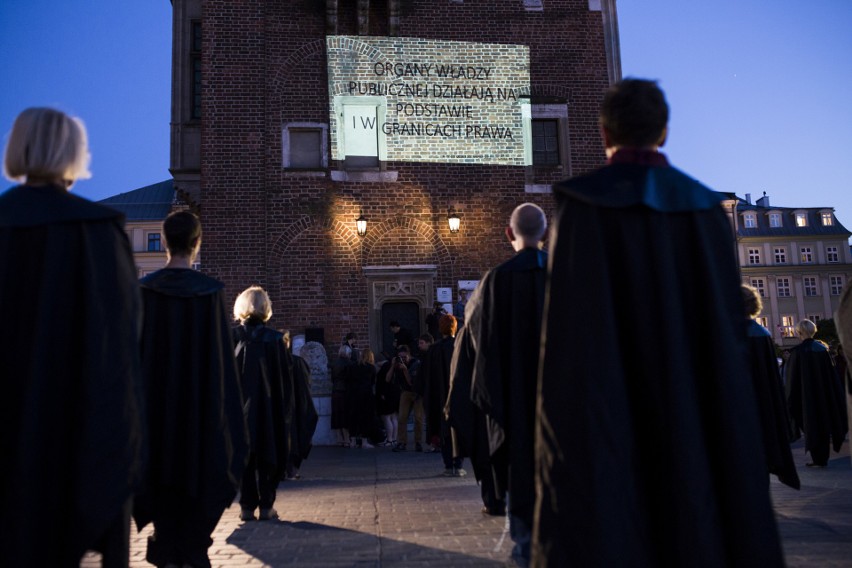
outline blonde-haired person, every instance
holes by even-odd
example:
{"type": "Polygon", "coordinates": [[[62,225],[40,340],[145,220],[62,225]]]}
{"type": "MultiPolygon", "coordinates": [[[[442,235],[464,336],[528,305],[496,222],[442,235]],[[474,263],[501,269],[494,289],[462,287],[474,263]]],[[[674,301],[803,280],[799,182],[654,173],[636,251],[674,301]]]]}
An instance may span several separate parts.
{"type": "Polygon", "coordinates": [[[806,465],[810,467],[827,467],[832,445],[835,452],[839,451],[846,435],[847,427],[841,395],[837,386],[836,375],[828,349],[820,342],[813,339],[818,327],[809,319],[799,321],[795,327],[797,335],[803,340],[801,344],[792,349],[787,366],[787,400],[794,431],[797,437],[803,432],[805,436],[805,450],[810,453],[812,461],[806,465]]]}
{"type": "Polygon", "coordinates": [[[77,565],[87,549],[102,550],[105,564],[126,565],[128,561],[129,500],[142,473],[141,452],[145,434],[141,430],[140,374],[138,356],[139,292],[136,270],[121,213],[67,192],[77,179],[90,177],[87,137],[83,122],[51,108],[29,108],[17,117],[8,138],[3,161],[4,175],[20,184],[0,194],[0,310],[12,325],[0,327],[0,349],[5,385],[0,414],[5,419],[0,434],[4,463],[3,497],[0,501],[0,543],[7,566],[56,566],[77,565]],[[54,475],[61,466],[64,475],[54,475]]]}
{"type": "Polygon", "coordinates": [[[278,519],[278,512],[273,508],[278,482],[285,475],[290,453],[294,399],[294,386],[291,374],[292,365],[291,356],[285,344],[283,334],[265,325],[273,314],[268,294],[260,286],[251,286],[242,292],[235,301],[233,313],[239,324],[234,330],[235,353],[241,378],[241,385],[247,411],[246,419],[249,432],[250,449],[249,460],[243,477],[240,495],[241,519],[245,521],[278,519]]]}
{"type": "Polygon", "coordinates": [[[345,374],[346,388],[346,400],[345,405],[347,417],[347,425],[350,435],[354,437],[356,447],[370,449],[375,447],[368,441],[375,429],[376,410],[374,400],[374,391],[377,373],[374,355],[371,349],[367,348],[360,353],[359,362],[350,366],[345,374]]]}

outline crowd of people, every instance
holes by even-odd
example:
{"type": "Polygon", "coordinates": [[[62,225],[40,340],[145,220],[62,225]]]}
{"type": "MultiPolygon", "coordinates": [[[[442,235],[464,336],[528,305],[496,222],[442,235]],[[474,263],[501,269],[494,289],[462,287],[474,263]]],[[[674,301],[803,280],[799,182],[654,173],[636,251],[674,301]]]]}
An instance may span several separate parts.
{"type": "MultiPolygon", "coordinates": [[[[484,515],[507,515],[516,566],[644,566],[783,566],[783,556],[767,484],[770,473],[794,489],[800,486],[789,444],[803,434],[813,468],[827,467],[831,447],[837,452],[847,433],[844,389],[846,358],[833,361],[813,322],[803,319],[796,328],[801,340],[780,371],[770,333],[751,319],[761,310],[759,293],[740,283],[730,226],[717,194],[673,167],[659,150],[667,138],[668,107],[661,89],[652,81],[625,79],[608,89],[600,114],[607,166],[554,185],[556,211],[549,228],[544,210],[530,202],[514,208],[505,233],[516,254],[484,275],[477,288],[448,314],[437,304],[426,321],[430,332],[418,337],[392,320],[393,351],[380,363],[371,348],[358,349],[355,333],[345,336],[332,363],[331,422],[341,446],[441,453],[445,476],[464,477],[467,458],[481,489],[484,515]],[[413,415],[413,440],[406,426],[413,415]]],[[[8,426],[1,431],[0,547],[10,566],[73,566],[90,549],[102,551],[104,566],[127,566],[130,517],[141,527],[153,523],[146,559],[157,566],[207,566],[211,533],[239,490],[241,520],[274,520],[276,489],[281,478],[298,477],[317,424],[307,365],[290,351],[288,334],[268,327],[273,306],[262,287],[248,287],[228,310],[221,282],[190,269],[202,239],[201,223],[189,210],[173,213],[163,222],[167,266],[138,281],[119,213],[69,194],[70,185],[89,174],[86,132],[80,121],[50,108],[24,110],[12,128],[3,162],[6,176],[23,183],[0,195],[0,308],[12,324],[0,328],[6,390],[1,407],[8,426]]],[[[845,352],[852,350],[852,293],[846,288],[837,317],[845,352]]]]}

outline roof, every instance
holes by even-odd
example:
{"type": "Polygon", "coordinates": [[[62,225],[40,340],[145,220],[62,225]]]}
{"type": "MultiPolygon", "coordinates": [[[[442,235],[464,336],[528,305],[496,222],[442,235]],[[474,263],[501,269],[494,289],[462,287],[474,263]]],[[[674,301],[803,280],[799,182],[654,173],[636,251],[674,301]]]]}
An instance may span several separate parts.
{"type": "Polygon", "coordinates": [[[150,220],[161,221],[165,219],[170,212],[174,199],[174,192],[173,179],[164,181],[100,200],[99,202],[124,213],[128,221],[146,221],[150,220]]]}
{"type": "Polygon", "coordinates": [[[736,207],[737,214],[741,217],[737,224],[737,234],[741,237],[803,236],[828,236],[848,238],[852,233],[841,224],[834,214],[834,207],[787,207],[767,206],[751,204],[743,200],[739,200],[736,207]],[[742,219],[742,214],[751,211],[757,213],[757,226],[753,228],[746,228],[742,219]],[[782,227],[773,227],[769,226],[769,212],[782,214],[782,227]],[[807,225],[802,227],[797,226],[795,220],[795,213],[805,213],[807,217],[807,225]],[[833,224],[827,226],[822,224],[821,213],[831,211],[833,224]]]}

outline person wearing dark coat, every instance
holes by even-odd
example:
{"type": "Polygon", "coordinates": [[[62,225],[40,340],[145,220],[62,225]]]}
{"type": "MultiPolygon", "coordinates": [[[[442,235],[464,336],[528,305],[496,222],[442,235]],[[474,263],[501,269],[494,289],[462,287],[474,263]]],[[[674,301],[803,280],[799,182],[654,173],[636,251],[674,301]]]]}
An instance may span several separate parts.
{"type": "Polygon", "coordinates": [[[748,369],[742,299],[731,224],[722,205],[724,197],[674,168],[658,150],[667,134],[668,104],[655,82],[625,78],[604,94],[600,122],[609,165],[554,185],[557,208],[549,241],[548,293],[543,326],[536,420],[536,505],[532,565],[538,567],[563,565],[625,567],[688,566],[783,566],[783,554],[768,491],[757,405],[748,369]]]}
{"type": "Polygon", "coordinates": [[[846,362],[843,380],[846,401],[847,423],[850,430],[852,430],[852,282],[848,282],[845,286],[841,294],[839,306],[834,316],[837,331],[842,349],[842,355],[846,362]]]}
{"type": "Polygon", "coordinates": [[[346,383],[346,398],[347,426],[351,437],[354,437],[356,448],[370,449],[374,447],[368,440],[375,427],[376,414],[374,400],[374,390],[376,382],[376,371],[374,355],[371,349],[367,348],[360,352],[360,358],[359,362],[348,367],[344,376],[346,383]]]}
{"type": "Polygon", "coordinates": [[[774,342],[768,330],[752,319],[762,311],[762,302],[758,290],[744,283],[741,288],[747,323],[748,359],[758,407],[763,442],[764,454],[768,472],[775,475],[783,483],[795,489],[800,489],[800,482],[790,448],[791,436],[791,425],[787,409],[784,388],[779,371],[774,342]]]}
{"type": "Polygon", "coordinates": [[[241,519],[245,521],[278,519],[278,513],[273,507],[278,483],[285,474],[292,445],[294,405],[295,398],[291,356],[285,344],[283,333],[264,326],[273,314],[268,294],[260,286],[252,286],[241,292],[234,305],[234,318],[241,324],[233,330],[235,350],[245,404],[250,444],[249,460],[242,481],[240,495],[241,519]],[[258,517],[254,512],[259,509],[258,517]]]}
{"type": "Polygon", "coordinates": [[[201,226],[196,216],[187,210],[170,214],[163,224],[168,260],[166,267],[141,279],[144,310],[144,322],[140,346],[144,383],[147,396],[147,420],[150,443],[150,461],[142,492],[136,497],[133,514],[139,530],[153,521],[154,532],[148,541],[147,561],[160,567],[169,565],[209,567],[208,547],[213,543],[211,535],[225,509],[229,507],[237,491],[248,453],[248,442],[241,390],[231,342],[231,334],[222,283],[190,268],[201,244],[201,226]]]}
{"type": "Polygon", "coordinates": [[[50,108],[28,108],[17,117],[8,138],[4,156],[4,173],[9,179],[23,183],[0,194],[0,310],[8,324],[0,327],[0,356],[3,380],[0,438],[0,548],[5,566],[77,566],[87,549],[103,552],[103,566],[127,566],[129,556],[130,500],[142,475],[145,455],[144,409],[138,353],[141,308],[136,269],[121,213],[68,193],[75,180],[87,177],[89,156],[84,123],[50,108]]]}
{"type": "Polygon", "coordinates": [[[384,362],[378,370],[376,379],[375,402],[376,412],[382,419],[385,430],[385,440],[379,445],[392,447],[396,447],[399,427],[398,414],[400,403],[401,391],[399,386],[394,379],[394,361],[391,359],[384,362]]]}
{"type": "MultiPolygon", "coordinates": [[[[454,444],[454,455],[459,458],[469,457],[476,479],[480,485],[483,507],[482,514],[500,516],[505,515],[505,494],[499,494],[495,483],[489,455],[488,434],[485,416],[471,400],[471,392],[473,369],[475,358],[469,327],[465,326],[457,334],[450,366],[450,377],[449,392],[444,411],[446,423],[451,427],[454,444]]],[[[476,300],[471,300],[470,305],[474,305],[476,300]]]]}
{"type": "Polygon", "coordinates": [[[292,363],[294,394],[293,432],[291,438],[290,458],[287,466],[286,479],[299,479],[301,463],[309,456],[312,446],[312,441],[318,421],[318,416],[311,392],[311,373],[308,365],[303,358],[292,354],[289,331],[284,331],[285,344],[292,357],[292,363]]]}
{"type": "Polygon", "coordinates": [[[541,208],[532,203],[523,203],[513,210],[506,234],[516,253],[513,257],[490,271],[483,277],[474,305],[467,314],[466,326],[470,326],[475,358],[472,391],[472,400],[486,416],[489,437],[490,459],[499,495],[507,494],[510,533],[515,545],[511,555],[516,564],[525,565],[529,560],[535,496],[534,485],[534,428],[541,319],[544,301],[547,254],[539,248],[547,227],[547,220],[541,208]]]}
{"type": "Polygon", "coordinates": [[[842,393],[836,379],[836,374],[827,347],[812,338],[817,330],[816,324],[806,319],[796,324],[796,333],[802,340],[801,344],[792,349],[788,366],[787,399],[795,433],[797,437],[803,432],[805,436],[805,449],[811,456],[812,461],[806,464],[810,467],[826,467],[832,445],[835,452],[839,452],[848,429],[844,410],[842,393]]]}
{"type": "Polygon", "coordinates": [[[444,475],[451,477],[461,477],[468,474],[462,467],[463,459],[454,447],[452,431],[444,413],[444,409],[448,399],[450,380],[450,367],[454,349],[457,324],[455,316],[447,314],[441,317],[439,321],[439,332],[442,337],[429,348],[427,356],[429,362],[426,368],[428,375],[425,382],[425,402],[426,414],[429,421],[435,421],[439,424],[440,440],[440,449],[444,465],[444,475]]]}

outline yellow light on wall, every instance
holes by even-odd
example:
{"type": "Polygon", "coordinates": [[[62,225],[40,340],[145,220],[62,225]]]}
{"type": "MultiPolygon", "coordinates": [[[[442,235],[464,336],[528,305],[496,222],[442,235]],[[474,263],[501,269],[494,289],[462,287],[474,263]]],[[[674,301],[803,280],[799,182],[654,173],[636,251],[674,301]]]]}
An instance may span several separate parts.
{"type": "Polygon", "coordinates": [[[356,224],[357,234],[362,237],[366,235],[367,229],[367,220],[364,216],[362,210],[359,210],[359,216],[356,220],[356,224]]]}
{"type": "Polygon", "coordinates": [[[460,228],[460,218],[452,206],[448,210],[448,216],[447,218],[450,232],[454,234],[459,232],[460,228]]]}

